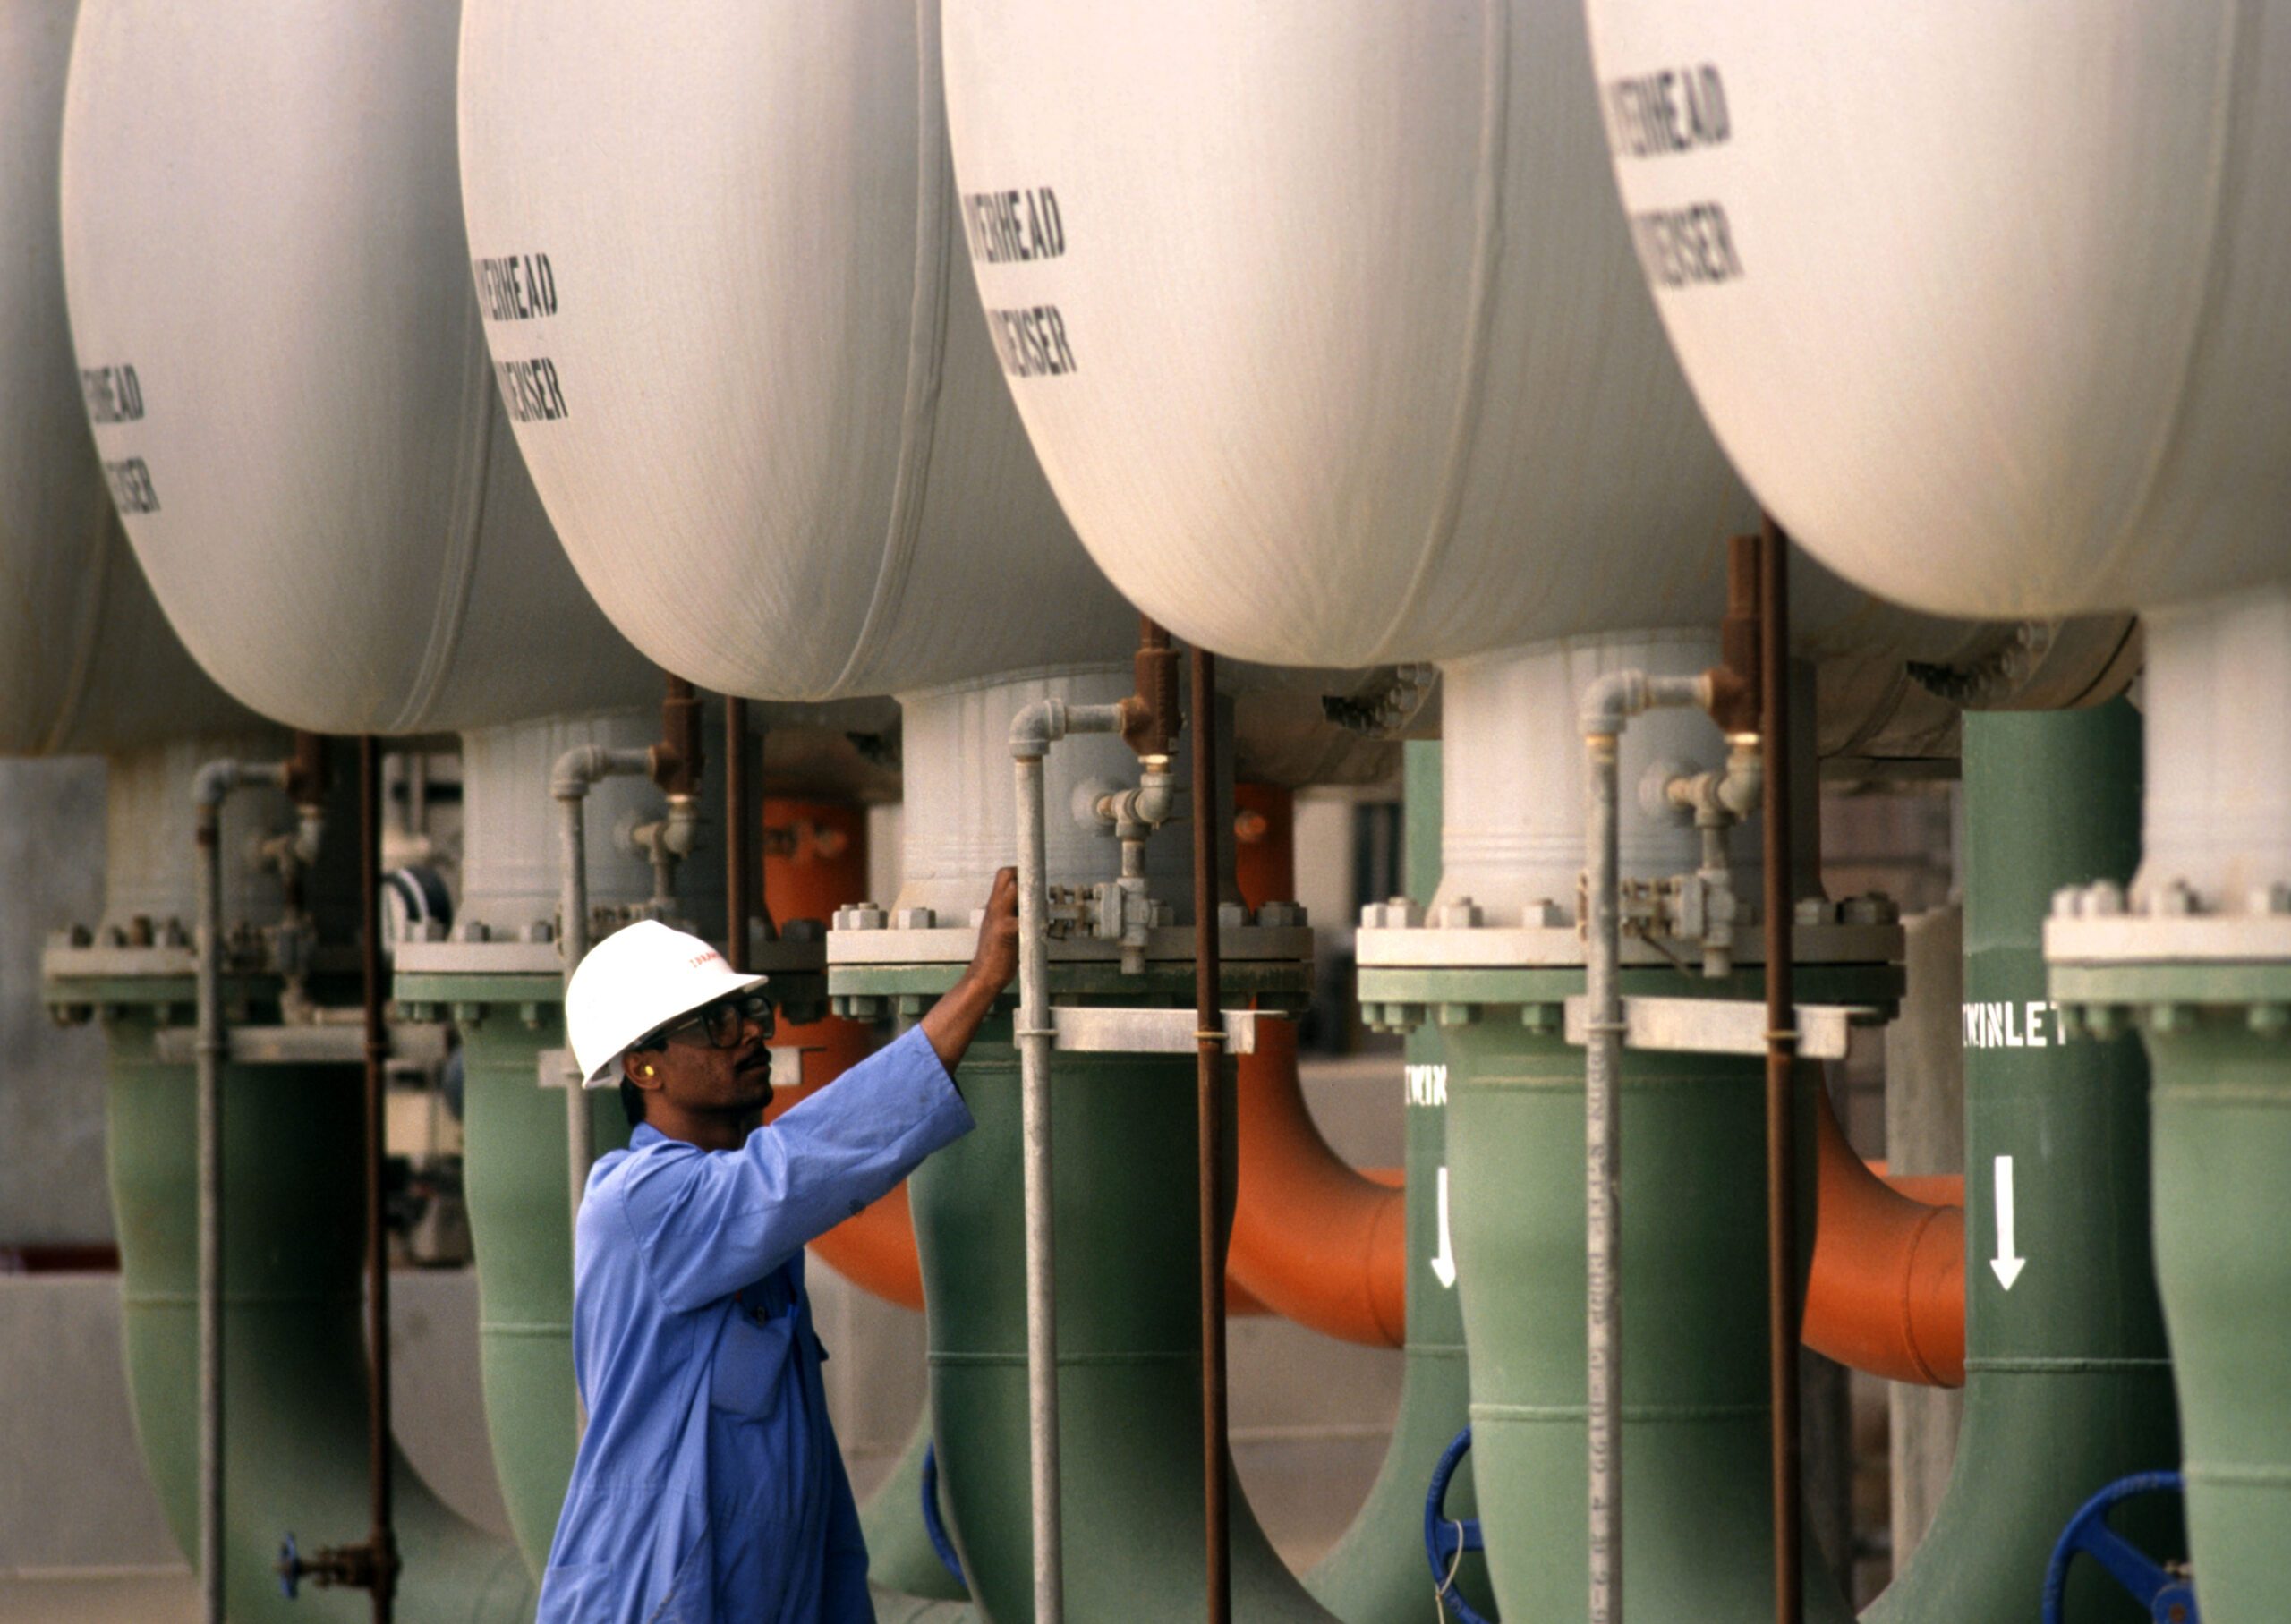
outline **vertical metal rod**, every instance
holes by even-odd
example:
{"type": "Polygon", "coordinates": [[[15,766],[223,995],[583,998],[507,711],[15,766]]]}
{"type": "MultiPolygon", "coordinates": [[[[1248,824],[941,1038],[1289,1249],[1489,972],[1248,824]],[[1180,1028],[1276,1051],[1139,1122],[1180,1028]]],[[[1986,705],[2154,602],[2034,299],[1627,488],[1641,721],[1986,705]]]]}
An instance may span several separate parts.
{"type": "Polygon", "coordinates": [[[1047,995],[1047,914],[1043,761],[1040,753],[1014,755],[1018,817],[1019,1000],[1015,1030],[1021,1058],[1022,1144],[1035,1624],[1062,1624],[1062,1550],[1052,1206],[1054,1195],[1049,1065],[1051,1035],[1047,995]]]}
{"type": "Polygon", "coordinates": [[[1802,1615],[1800,1426],[1798,1352],[1801,1332],[1796,1233],[1797,1155],[1793,1082],[1797,1050],[1792,938],[1793,918],[1788,652],[1787,538],[1769,515],[1762,525],[1760,546],[1762,747],[1765,789],[1762,810],[1767,1045],[1766,1084],[1769,1337],[1776,1624],[1799,1624],[1802,1615]]]}
{"type": "Polygon", "coordinates": [[[362,905],[361,945],[363,1018],[366,1214],[370,1357],[368,1375],[370,1527],[369,1540],[372,1559],[371,1615],[376,1624],[388,1624],[393,1616],[397,1560],[394,1537],[389,1293],[385,1198],[387,1062],[390,1045],[383,1017],[384,996],[380,944],[381,786],[378,741],[371,734],[361,735],[357,744],[359,786],[358,879],[362,905]]]}
{"type": "MultiPolygon", "coordinates": [[[[561,943],[564,980],[568,996],[573,975],[589,948],[585,858],[584,788],[581,794],[560,797],[561,943]]],[[[587,1175],[594,1158],[594,1131],[587,1097],[577,1078],[568,1076],[566,1099],[570,1216],[576,1223],[587,1175]]]]}
{"type": "Polygon", "coordinates": [[[1230,1519],[1227,1509],[1228,1423],[1224,1260],[1226,1220],[1222,1194],[1225,1135],[1222,1082],[1226,1045],[1220,1005],[1221,976],[1217,879],[1219,822],[1214,655],[1196,646],[1191,652],[1192,702],[1193,900],[1196,917],[1197,1088],[1198,1125],[1199,1280],[1202,1326],[1204,1488],[1206,1535],[1205,1598],[1208,1624],[1226,1624],[1231,1616],[1230,1519]]]}
{"type": "Polygon", "coordinates": [[[727,694],[725,703],[724,781],[726,823],[727,962],[734,971],[745,973],[749,968],[751,924],[755,899],[751,853],[759,834],[748,799],[745,700],[727,694]]]}
{"type": "Polygon", "coordinates": [[[198,1263],[197,1355],[200,1404],[198,1439],[199,1500],[198,1533],[201,1611],[205,1624],[224,1624],[225,1424],[223,1292],[225,1266],[223,1246],[224,1159],[221,1065],[228,1044],[223,1024],[220,983],[221,932],[219,806],[202,800],[196,804],[196,906],[197,922],[195,1140],[199,1192],[196,1241],[198,1263]]]}
{"type": "Polygon", "coordinates": [[[1622,1022],[1618,984],[1620,946],[1618,903],[1618,735],[1589,731],[1585,737],[1591,802],[1587,846],[1587,991],[1589,1016],[1586,1051],[1585,1140],[1588,1603],[1589,1624],[1618,1624],[1622,1615],[1621,1358],[1616,1186],[1619,1166],[1619,1103],[1616,1082],[1622,1022]]]}

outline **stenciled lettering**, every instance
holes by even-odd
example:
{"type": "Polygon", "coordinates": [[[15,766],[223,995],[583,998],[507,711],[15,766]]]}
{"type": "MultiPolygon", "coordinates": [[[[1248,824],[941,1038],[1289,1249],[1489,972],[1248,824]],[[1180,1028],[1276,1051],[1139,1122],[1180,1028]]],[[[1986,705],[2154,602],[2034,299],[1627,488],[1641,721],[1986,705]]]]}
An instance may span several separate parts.
{"type": "Polygon", "coordinates": [[[123,365],[81,370],[81,377],[89,416],[92,424],[102,425],[137,421],[144,417],[144,405],[137,374],[133,365],[123,365]]]}
{"type": "Polygon", "coordinates": [[[1027,262],[1060,257],[1067,247],[1061,215],[1053,189],[1047,187],[967,193],[961,198],[959,210],[974,260],[989,264],[1027,262]]]}
{"type": "Polygon", "coordinates": [[[986,311],[992,342],[1004,370],[1013,378],[1064,376],[1078,370],[1060,310],[1054,306],[1043,305],[1012,310],[990,310],[986,311]]]}
{"type": "Polygon", "coordinates": [[[141,457],[133,457],[117,461],[107,461],[103,463],[104,472],[118,510],[123,514],[154,514],[159,511],[159,504],[148,466],[141,457]]]}
{"type": "Polygon", "coordinates": [[[552,268],[548,253],[538,253],[476,259],[473,262],[481,309],[488,319],[497,321],[536,319],[556,314],[558,298],[552,268]]]}
{"type": "Polygon", "coordinates": [[[1447,1067],[1444,1064],[1408,1064],[1404,1069],[1407,1104],[1415,1107],[1444,1107],[1447,1101],[1447,1067]]]}
{"type": "Polygon", "coordinates": [[[1716,64],[1707,63],[1693,67],[1628,76],[1609,81],[1603,90],[1611,149],[1619,157],[1646,158],[1677,155],[1723,144],[1731,138],[1731,124],[1723,78],[1716,64]]]}
{"type": "Polygon", "coordinates": [[[1661,286],[1674,288],[1719,284],[1741,278],[1744,274],[1725,208],[1714,200],[1673,208],[1650,210],[1632,215],[1631,224],[1639,255],[1648,276],[1661,286]]]}
{"type": "Polygon", "coordinates": [[[495,370],[505,405],[513,422],[557,421],[569,415],[554,363],[545,357],[527,360],[496,361],[495,370]]]}

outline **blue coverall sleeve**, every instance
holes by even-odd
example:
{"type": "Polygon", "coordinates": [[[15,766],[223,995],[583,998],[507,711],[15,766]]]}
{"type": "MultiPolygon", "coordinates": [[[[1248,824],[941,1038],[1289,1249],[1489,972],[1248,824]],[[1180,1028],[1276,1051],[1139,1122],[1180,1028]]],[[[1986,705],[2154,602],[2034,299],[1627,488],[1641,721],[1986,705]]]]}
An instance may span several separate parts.
{"type": "Polygon", "coordinates": [[[627,1186],[626,1210],[653,1284],[669,1308],[686,1313],[724,1297],[776,1269],[810,1241],[885,1195],[926,1156],[971,1129],[973,1119],[919,1025],[750,1135],[739,1152],[650,1157],[627,1186]]]}

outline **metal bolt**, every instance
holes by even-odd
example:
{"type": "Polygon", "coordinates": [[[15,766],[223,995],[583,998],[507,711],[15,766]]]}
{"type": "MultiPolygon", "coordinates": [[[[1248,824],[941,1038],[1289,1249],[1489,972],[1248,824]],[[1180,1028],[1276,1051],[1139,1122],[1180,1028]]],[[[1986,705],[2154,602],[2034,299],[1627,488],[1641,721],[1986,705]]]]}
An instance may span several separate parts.
{"type": "Polygon", "coordinates": [[[1217,908],[1217,923],[1220,928],[1240,928],[1249,924],[1250,914],[1246,906],[1236,902],[1221,902],[1217,908]]]}
{"type": "Polygon", "coordinates": [[[1800,898],[1794,903],[1793,918],[1795,924],[1805,926],[1819,926],[1830,923],[1833,916],[1830,904],[1825,898],[1816,897],[1800,898]]]}
{"type": "Polygon", "coordinates": [[[2125,900],[2122,886],[2112,880],[2102,880],[2095,882],[2084,891],[2082,900],[2082,913],[2086,917],[2098,918],[2119,916],[2125,912],[2125,900]]]}
{"type": "Polygon", "coordinates": [[[1899,910],[1890,898],[1879,893],[1872,892],[1848,899],[1840,906],[1839,915],[1843,923],[1860,926],[1884,925],[1898,923],[1899,910]]]}
{"type": "Polygon", "coordinates": [[[1476,1024],[1479,1018],[1480,1012],[1478,1005],[1465,1003],[1444,1003],[1436,1007],[1437,1024],[1444,1028],[1459,1027],[1476,1024]]]}
{"type": "Polygon", "coordinates": [[[102,945],[107,948],[118,948],[127,946],[127,936],[123,929],[116,924],[106,924],[102,928],[101,936],[102,945]]]}
{"type": "Polygon", "coordinates": [[[889,916],[886,911],[866,900],[835,912],[832,922],[833,928],[839,930],[860,931],[885,929],[889,923],[889,916]]]}
{"type": "Polygon", "coordinates": [[[2248,1012],[2247,1019],[2250,1031],[2261,1038],[2279,1038],[2291,1029],[2291,1007],[2279,1003],[2254,1004],[2248,1012]]]}
{"type": "Polygon", "coordinates": [[[2291,882],[2278,881],[2252,892],[2248,900],[2250,912],[2256,914],[2291,914],[2291,882]]]}
{"type": "Polygon", "coordinates": [[[783,922],[779,927],[779,938],[783,942],[800,943],[816,943],[823,941],[827,928],[819,919],[801,918],[783,922]]]}
{"type": "Polygon", "coordinates": [[[555,931],[552,921],[536,920],[528,923],[521,931],[520,939],[525,943],[537,945],[554,943],[555,931]]]}
{"type": "Polygon", "coordinates": [[[1523,1026],[1533,1033],[1546,1034],[1559,1030],[1563,1024],[1563,1006],[1547,1002],[1524,1004],[1520,1010],[1520,1020],[1523,1026]]]}
{"type": "Polygon", "coordinates": [[[480,920],[465,919],[456,923],[453,931],[453,940],[466,943],[482,943],[490,940],[490,928],[480,920]]]}
{"type": "Polygon", "coordinates": [[[1574,922],[1571,916],[1562,909],[1553,899],[1538,897],[1529,902],[1523,910],[1522,923],[1529,928],[1571,928],[1574,922]]]}
{"type": "Polygon", "coordinates": [[[875,995],[855,995],[848,999],[850,1019],[871,1022],[881,1017],[883,1008],[883,999],[875,995]]]}
{"type": "Polygon", "coordinates": [[[429,943],[441,942],[446,940],[447,929],[443,922],[432,919],[417,922],[415,929],[415,940],[429,943]]]}
{"type": "Polygon", "coordinates": [[[191,937],[179,919],[169,918],[161,928],[160,939],[162,946],[170,948],[188,948],[191,945],[191,937]]]}
{"type": "Polygon", "coordinates": [[[1442,929],[1466,929],[1478,927],[1482,922],[1481,909],[1467,896],[1461,896],[1442,906],[1437,911],[1437,924],[1442,929]]]}
{"type": "Polygon", "coordinates": [[[1155,900],[1151,903],[1150,923],[1154,927],[1167,928],[1174,923],[1174,912],[1172,905],[1163,901],[1155,900]]]}
{"type": "Polygon", "coordinates": [[[2077,914],[2082,890],[2080,886],[2072,885],[2057,889],[2054,893],[2050,906],[2050,916],[2058,919],[2072,918],[2077,914]]]}
{"type": "Polygon", "coordinates": [[[896,910],[892,916],[891,928],[902,931],[924,931],[933,929],[936,923],[935,911],[928,907],[907,907],[896,910]]]}
{"type": "Polygon", "coordinates": [[[2197,899],[2193,890],[2184,880],[2174,879],[2159,889],[2150,898],[2150,913],[2165,917],[2184,917],[2193,915],[2198,911],[2197,899]]]}
{"type": "Polygon", "coordinates": [[[1307,923],[1306,909],[1295,901],[1268,901],[1257,910],[1256,918],[1258,925],[1266,928],[1299,928],[1307,923]]]}

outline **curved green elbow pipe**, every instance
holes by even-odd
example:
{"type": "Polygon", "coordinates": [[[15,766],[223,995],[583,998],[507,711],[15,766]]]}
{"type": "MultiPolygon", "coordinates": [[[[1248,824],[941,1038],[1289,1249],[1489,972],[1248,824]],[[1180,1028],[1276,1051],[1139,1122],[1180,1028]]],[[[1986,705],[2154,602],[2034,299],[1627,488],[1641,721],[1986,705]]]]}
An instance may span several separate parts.
{"type": "Polygon", "coordinates": [[[2153,1169],[2157,1258],[2172,1348],[2185,1449],[2186,1518],[2198,1601],[2207,1624],[2273,1624],[2291,1611],[2291,1072],[2283,1035],[2252,1032],[2240,1009],[2175,1032],[2145,1034],[2155,1073],[2153,1169]]]}
{"type": "Polygon", "coordinates": [[[924,1457],[933,1440],[932,1420],[927,1403],[897,1462],[860,1508],[862,1532],[868,1553],[870,1582],[882,1593],[921,1600],[963,1602],[968,1598],[965,1587],[949,1572],[930,1540],[922,1515],[921,1494],[924,1457]]]}
{"type": "MultiPolygon", "coordinates": [[[[477,1262],[481,1381],[489,1434],[505,1506],[527,1568],[537,1578],[544,1567],[568,1485],[578,1443],[571,1341],[572,1268],[565,1102],[562,1092],[536,1085],[541,1053],[564,1044],[556,978],[537,978],[522,1019],[507,1006],[458,1005],[464,1058],[464,1190],[477,1262]]],[[[626,1145],[629,1130],[615,1090],[597,1090],[590,1099],[598,1153],[626,1145]]]]}
{"type": "MultiPolygon", "coordinates": [[[[1966,1399],[1953,1475],[1932,1528],[1905,1569],[1865,1615],[1868,1624],[1943,1624],[1967,1619],[2034,1618],[2051,1550],[2069,1519],[2091,1494],[2121,1475],[2171,1467],[2178,1457],[2170,1365],[2150,1252],[2148,1067],[2136,1038],[2067,1042],[2046,998],[2042,929],[2056,889],[2104,878],[2127,881],[2139,856],[2141,721],[2126,701],[2081,712],[1968,715],[1964,718],[1967,1297],[1966,1399]],[[1999,1271],[1998,1157],[2010,1157],[2017,1268],[1999,1271]]],[[[2078,1624],[2131,1624],[2148,1616],[2087,1560],[2073,1568],[2065,1615],[2078,1624]]],[[[2146,1496],[2118,1513],[2120,1529],[2159,1560],[2183,1549],[2170,1502],[2146,1496]]],[[[2240,1209],[2207,1213],[2214,1235],[2243,1220],[2240,1209]]]]}
{"type": "MultiPolygon", "coordinates": [[[[1194,1062],[1189,1058],[1060,1054],[1052,1068],[1060,1428],[1067,1616],[1078,1624],[1201,1616],[1205,1586],[1194,1062]]],[[[925,1289],[933,1413],[950,1526],[982,1612],[1000,1624],[1022,1624],[1033,1616],[1018,1066],[1008,1015],[1001,1015],[974,1042],[958,1076],[977,1128],[923,1164],[909,1183],[925,1289]]],[[[1329,1620],[1276,1556],[1236,1485],[1231,1496],[1233,1615],[1255,1624],[1329,1620]]]]}
{"type": "MultiPolygon", "coordinates": [[[[363,1296],[363,1186],[353,1171],[363,1124],[358,1072],[349,1067],[229,1066],[222,1069],[227,1193],[225,1210],[226,1551],[228,1616],[234,1620],[365,1620],[371,1606],[364,1592],[304,1588],[298,1601],[285,1600],[271,1568],[283,1535],[294,1531],[302,1549],[363,1542],[370,1527],[363,1296]]],[[[137,1007],[109,1018],[108,1161],[120,1247],[126,1365],[139,1441],[172,1532],[187,1552],[198,1544],[196,1163],[192,1067],[158,1064],[151,1047],[158,1007],[137,1007]]],[[[444,1507],[400,1456],[396,1464],[395,1524],[403,1562],[396,1611],[400,1619],[509,1624],[532,1618],[534,1589],[515,1550],[444,1507]]]]}
{"type": "MultiPolygon", "coordinates": [[[[1440,1251],[1437,1193],[1446,1161],[1445,1050],[1438,1028],[1426,1025],[1410,1034],[1405,1050],[1410,1075],[1405,1134],[1407,1271],[1405,1366],[1396,1419],[1384,1461],[1358,1512],[1339,1542],[1303,1577],[1312,1595],[1347,1624],[1377,1624],[1418,1615],[1431,1579],[1422,1535],[1423,1507],[1432,1472],[1443,1450],[1467,1423],[1469,1394],[1461,1307],[1455,1282],[1444,1285],[1431,1266],[1440,1251]]],[[[1405,750],[1405,880],[1410,897],[1427,905],[1439,886],[1441,869],[1441,745],[1436,742],[1410,742],[1405,750]]],[[[1454,1579],[1461,1593],[1484,1616],[1493,1609],[1484,1557],[1467,1555],[1454,1579]]],[[[1461,1521],[1477,1515],[1469,1457],[1448,1492],[1448,1512],[1461,1521]]]]}
{"type": "MultiPolygon", "coordinates": [[[[1626,1050],[1620,1076],[1623,1609],[1626,1617],[1713,1624],[1766,1624],[1775,1617],[1767,1317],[1763,1067],[1758,1060],[1626,1050]]],[[[1562,1624],[1588,1616],[1583,1051],[1513,1021],[1486,1019],[1447,1030],[1452,1212],[1470,1358],[1474,1473],[1497,1606],[1503,1619],[1562,1624]]],[[[1852,1616],[1835,1579],[1807,1541],[1804,1617],[1813,1624],[1845,1624],[1852,1616]]],[[[1699,985],[1671,971],[1624,971],[1625,994],[1683,994],[1699,985]]],[[[1801,1077],[1801,1144],[1810,1147],[1810,1085],[1801,1077]]],[[[1812,1212],[1814,1158],[1805,1155],[1801,1212],[1812,1212]]],[[[1722,983],[1730,996],[1754,996],[1756,989],[1722,983]]]]}

